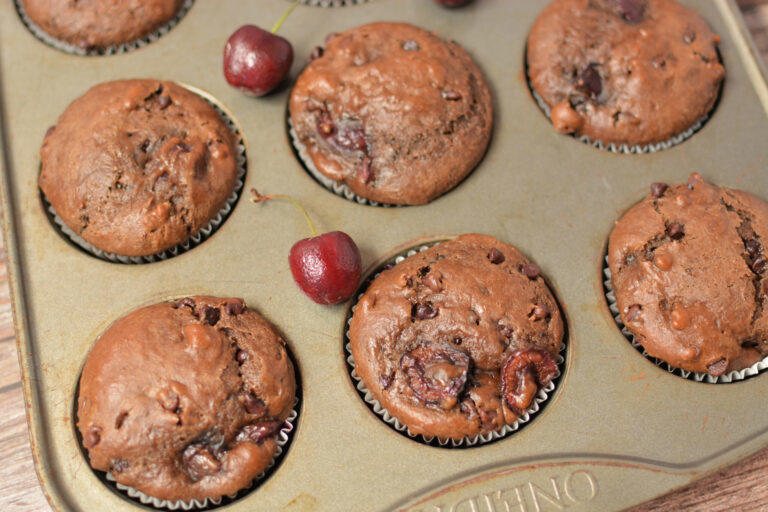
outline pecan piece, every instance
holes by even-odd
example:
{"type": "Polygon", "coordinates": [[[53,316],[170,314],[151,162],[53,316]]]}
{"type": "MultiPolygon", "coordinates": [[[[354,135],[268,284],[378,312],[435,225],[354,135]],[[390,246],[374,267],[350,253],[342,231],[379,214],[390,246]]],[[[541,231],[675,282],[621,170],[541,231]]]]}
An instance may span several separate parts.
{"type": "Polygon", "coordinates": [[[521,415],[529,408],[538,390],[550,383],[557,371],[557,365],[555,359],[550,352],[537,348],[518,350],[509,355],[501,369],[502,387],[502,395],[507,404],[516,414],[521,415]]]}
{"type": "Polygon", "coordinates": [[[456,405],[459,395],[463,390],[467,382],[470,364],[470,357],[463,352],[451,346],[430,344],[420,346],[413,350],[404,354],[400,361],[400,366],[408,378],[408,383],[418,399],[428,404],[434,404],[445,410],[449,410],[456,405]]]}

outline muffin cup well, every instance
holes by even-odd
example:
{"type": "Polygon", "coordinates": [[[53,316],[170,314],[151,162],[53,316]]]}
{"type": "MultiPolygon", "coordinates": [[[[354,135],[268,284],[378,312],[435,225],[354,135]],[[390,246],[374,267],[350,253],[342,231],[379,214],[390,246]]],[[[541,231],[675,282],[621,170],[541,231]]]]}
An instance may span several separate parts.
{"type": "MultiPolygon", "coordinates": [[[[615,153],[628,154],[640,154],[653,153],[667,149],[677,145],[688,139],[703,127],[709,118],[711,111],[703,116],[687,129],[681,133],[674,136],[667,140],[658,143],[641,145],[634,145],[610,143],[606,144],[600,140],[593,139],[586,135],[582,135],[570,134],[570,136],[590,146],[615,153]]],[[[534,88],[526,76],[528,86],[531,93],[537,104],[547,118],[551,121],[551,109],[549,106],[534,88]]]]}
{"type": "Polygon", "coordinates": [[[258,483],[266,477],[269,471],[282,457],[295,429],[295,422],[298,416],[298,398],[278,433],[276,442],[277,448],[274,456],[265,469],[252,481],[250,485],[234,494],[215,499],[209,498],[202,500],[194,500],[186,501],[180,500],[174,501],[164,500],[150,496],[132,487],[126,486],[117,482],[112,474],[106,473],[106,480],[123,494],[145,505],[160,509],[171,510],[192,510],[209,509],[224,505],[243,496],[258,483]]]}
{"type": "Polygon", "coordinates": [[[187,13],[196,0],[184,0],[177,12],[170,20],[145,36],[125,43],[92,49],[85,49],[54,37],[49,34],[36,24],[28,17],[21,0],[14,0],[15,7],[19,16],[26,27],[36,38],[47,45],[69,54],[83,56],[92,56],[115,55],[120,54],[143,47],[155,41],[175,27],[178,23],[187,13]]]}
{"type": "Polygon", "coordinates": [[[621,332],[634,348],[655,365],[677,376],[697,382],[703,382],[713,384],[721,384],[741,381],[758,374],[768,368],[768,357],[763,359],[744,369],[732,371],[716,377],[706,373],[691,372],[671,365],[662,359],[656,358],[648,354],[632,333],[623,322],[620,315],[620,310],[617,303],[612,282],[612,277],[608,262],[608,256],[605,255],[603,270],[604,279],[603,283],[605,296],[610,311],[621,332]]]}
{"type": "Polygon", "coordinates": [[[466,436],[461,439],[445,438],[429,436],[413,433],[408,427],[388,412],[380,402],[376,399],[356,372],[355,360],[351,350],[349,328],[357,303],[361,299],[371,282],[382,272],[410,257],[441,243],[435,242],[402,252],[381,265],[364,279],[347,314],[344,337],[344,353],[346,357],[347,368],[358,393],[367,406],[383,421],[389,426],[401,434],[422,444],[447,448],[465,448],[483,445],[503,438],[521,429],[525,424],[530,422],[534,415],[540,411],[558,385],[564,370],[566,345],[565,338],[556,357],[557,371],[551,382],[545,388],[540,388],[529,409],[512,424],[504,425],[501,429],[485,434],[479,434],[472,437],[466,436]]]}
{"type": "Polygon", "coordinates": [[[239,129],[229,115],[213,101],[193,88],[185,87],[205,100],[215,109],[227,126],[234,137],[237,169],[236,180],[232,191],[224,205],[217,214],[212,217],[208,224],[203,227],[185,241],[161,252],[146,256],[127,256],[107,252],[97,248],[85,240],[76,233],[56,214],[55,210],[41,191],[41,197],[45,210],[56,229],[77,246],[92,255],[100,259],[115,263],[132,264],[144,264],[165,260],[183,253],[201,244],[219,228],[231,213],[242,192],[247,166],[246,148],[239,129]]]}
{"type": "Polygon", "coordinates": [[[289,112],[287,112],[286,119],[288,131],[292,147],[297,158],[302,166],[312,178],[328,190],[341,197],[348,200],[359,204],[386,208],[403,206],[393,204],[381,203],[362,197],[354,193],[346,184],[330,179],[318,170],[309,154],[305,145],[300,141],[297,133],[294,128],[289,112]]]}

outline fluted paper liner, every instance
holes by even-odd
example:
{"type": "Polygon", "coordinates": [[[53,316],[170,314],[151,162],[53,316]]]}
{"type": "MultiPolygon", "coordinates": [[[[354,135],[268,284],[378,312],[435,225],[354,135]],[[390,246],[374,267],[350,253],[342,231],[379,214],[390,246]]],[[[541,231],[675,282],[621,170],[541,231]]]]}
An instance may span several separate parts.
{"type": "Polygon", "coordinates": [[[479,434],[472,437],[466,436],[461,439],[445,438],[429,436],[414,433],[405,425],[387,411],[368,389],[363,381],[356,372],[355,361],[351,349],[349,328],[357,302],[361,299],[370,283],[384,270],[403,261],[407,258],[442,243],[438,242],[406,251],[397,256],[388,262],[383,264],[365,279],[358,294],[347,318],[344,340],[344,349],[349,373],[353,380],[358,393],[369,408],[387,424],[398,432],[424,444],[449,448],[457,448],[479,446],[505,437],[520,429],[525,424],[529,422],[543,406],[557,386],[564,369],[566,345],[566,339],[561,345],[560,352],[556,355],[557,371],[551,382],[543,388],[539,389],[529,409],[513,423],[505,425],[500,429],[486,434],[479,434]]]}
{"type": "MultiPolygon", "coordinates": [[[[178,510],[189,511],[216,507],[225,503],[225,497],[186,501],[180,500],[174,501],[164,500],[150,496],[132,487],[126,486],[117,482],[111,473],[106,473],[106,479],[120,491],[132,499],[159,509],[178,510]]],[[[275,454],[265,469],[252,481],[250,485],[234,494],[226,495],[227,502],[237,499],[245,494],[255,484],[260,482],[283,455],[285,446],[289,441],[295,428],[295,421],[298,416],[297,406],[298,399],[294,402],[294,407],[289,414],[278,433],[276,441],[277,447],[275,454]]]]}
{"type": "Polygon", "coordinates": [[[616,299],[612,282],[612,277],[608,262],[608,256],[606,255],[603,268],[605,297],[612,315],[621,332],[634,348],[655,365],[677,376],[693,381],[717,384],[737,382],[753,376],[768,368],[768,357],[763,359],[744,369],[732,371],[716,377],[706,373],[691,372],[671,365],[663,360],[649,355],[644,348],[636,339],[634,335],[626,326],[621,319],[620,312],[616,299]]]}

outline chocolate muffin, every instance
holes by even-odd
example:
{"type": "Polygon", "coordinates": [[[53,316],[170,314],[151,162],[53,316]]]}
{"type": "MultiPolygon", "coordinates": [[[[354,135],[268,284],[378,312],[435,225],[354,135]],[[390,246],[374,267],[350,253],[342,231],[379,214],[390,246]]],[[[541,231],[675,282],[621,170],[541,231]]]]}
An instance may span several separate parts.
{"type": "Polygon", "coordinates": [[[514,422],[528,410],[539,390],[548,385],[558,372],[556,358],[563,342],[564,325],[560,310],[539,269],[515,248],[489,236],[470,234],[442,243],[410,257],[375,277],[355,307],[349,333],[356,371],[376,400],[414,434],[457,440],[497,431],[514,422]]]}
{"type": "Polygon", "coordinates": [[[290,116],[298,138],[319,172],[331,179],[346,184],[356,195],[375,201],[392,204],[420,204],[428,202],[454,187],[476,167],[486,151],[491,135],[493,112],[490,92],[480,71],[466,51],[454,42],[448,42],[420,28],[402,23],[375,23],[328,36],[324,52],[319,46],[313,53],[314,58],[298,78],[290,98],[290,116]]]}
{"type": "Polygon", "coordinates": [[[188,502],[232,494],[247,487],[271,462],[277,450],[276,437],[294,404],[296,387],[294,368],[283,341],[266,320],[245,306],[242,300],[198,296],[142,308],[119,319],[100,337],[88,355],[81,377],[78,398],[77,426],[93,469],[111,473],[118,482],[157,499],[188,502]]]}
{"type": "Polygon", "coordinates": [[[89,51],[130,42],[145,36],[151,33],[173,18],[182,5],[183,0],[81,0],[77,1],[65,0],[21,0],[25,12],[32,21],[52,37],[89,51]]]}
{"type": "Polygon", "coordinates": [[[529,35],[527,49],[528,77],[534,90],[551,110],[551,119],[556,130],[611,144],[644,145],[664,142],[686,131],[710,112],[717,98],[725,74],[715,46],[721,41],[697,13],[671,0],[555,0],[540,14],[529,35]]]}
{"type": "Polygon", "coordinates": [[[61,219],[78,235],[100,250],[124,256],[146,256],[161,252],[185,241],[207,225],[225,205],[235,186],[237,171],[234,137],[216,110],[201,97],[174,83],[154,80],[125,80],[98,84],[71,104],[47,133],[41,151],[40,188],[61,219]]]}
{"type": "Polygon", "coordinates": [[[766,274],[768,251],[762,246],[768,238],[768,203],[748,193],[706,184],[698,174],[692,174],[687,184],[670,186],[654,182],[648,196],[628,211],[617,223],[610,236],[608,258],[616,300],[622,321],[648,354],[684,370],[718,376],[748,367],[768,355],[768,312],[764,308],[766,300],[766,274]]]}

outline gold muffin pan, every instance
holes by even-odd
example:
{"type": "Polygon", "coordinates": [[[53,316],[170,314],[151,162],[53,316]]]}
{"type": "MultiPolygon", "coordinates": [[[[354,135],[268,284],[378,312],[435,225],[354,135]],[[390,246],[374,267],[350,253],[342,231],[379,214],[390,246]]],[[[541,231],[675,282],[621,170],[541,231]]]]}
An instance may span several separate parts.
{"type": "Polygon", "coordinates": [[[681,0],[697,9],[724,39],[720,48],[728,74],[718,107],[701,130],[677,146],[653,154],[627,155],[601,151],[556,133],[531,96],[525,80],[523,57],[527,32],[544,3],[525,0],[478,0],[462,9],[443,9],[430,0],[378,0],[344,8],[323,9],[299,6],[279,31],[295,45],[294,79],[310,51],[329,33],[374,21],[406,21],[428,28],[467,47],[485,73],[494,95],[497,122],[488,155],[460,186],[425,206],[374,209],[334,195],[315,182],[297,163],[283,125],[290,84],[263,99],[248,98],[226,84],[221,72],[222,49],[229,34],[246,22],[269,28],[288,6],[287,0],[198,0],[175,28],[150,45],[118,55],[85,58],[64,53],[42,43],[27,30],[10,1],[0,3],[0,74],[2,82],[2,194],[8,266],[33,453],[43,489],[56,511],[138,511],[142,506],[102,484],[78,446],[73,414],[77,380],[89,348],[101,332],[126,311],[148,303],[194,293],[241,297],[275,324],[288,339],[302,377],[302,405],[293,442],[276,471],[255,490],[227,506],[227,510],[411,510],[415,511],[614,510],[644,501],[747,456],[768,444],[768,415],[763,406],[768,387],[765,374],[729,385],[708,385],[679,378],[645,360],[621,335],[606,304],[601,274],[606,239],[617,216],[645,195],[651,181],[684,182],[693,170],[712,182],[768,197],[764,170],[768,160],[768,85],[735,4],[730,0],[681,0]],[[438,233],[484,232],[518,247],[541,266],[568,317],[568,345],[563,376],[545,408],[522,430],[489,445],[458,450],[427,446],[394,432],[361,401],[347,370],[342,343],[348,304],[327,308],[310,302],[294,284],[286,259],[292,243],[308,235],[302,216],[288,203],[239,201],[230,216],[208,240],[175,258],[144,265],[119,265],[101,261],[70,246],[49,224],[38,193],[39,148],[45,132],[70,102],[100,81],[147,76],[185,83],[207,92],[230,112],[242,130],[249,159],[245,190],[256,187],[263,193],[289,193],[307,207],[320,231],[343,230],[357,241],[367,268],[438,233]]]}

